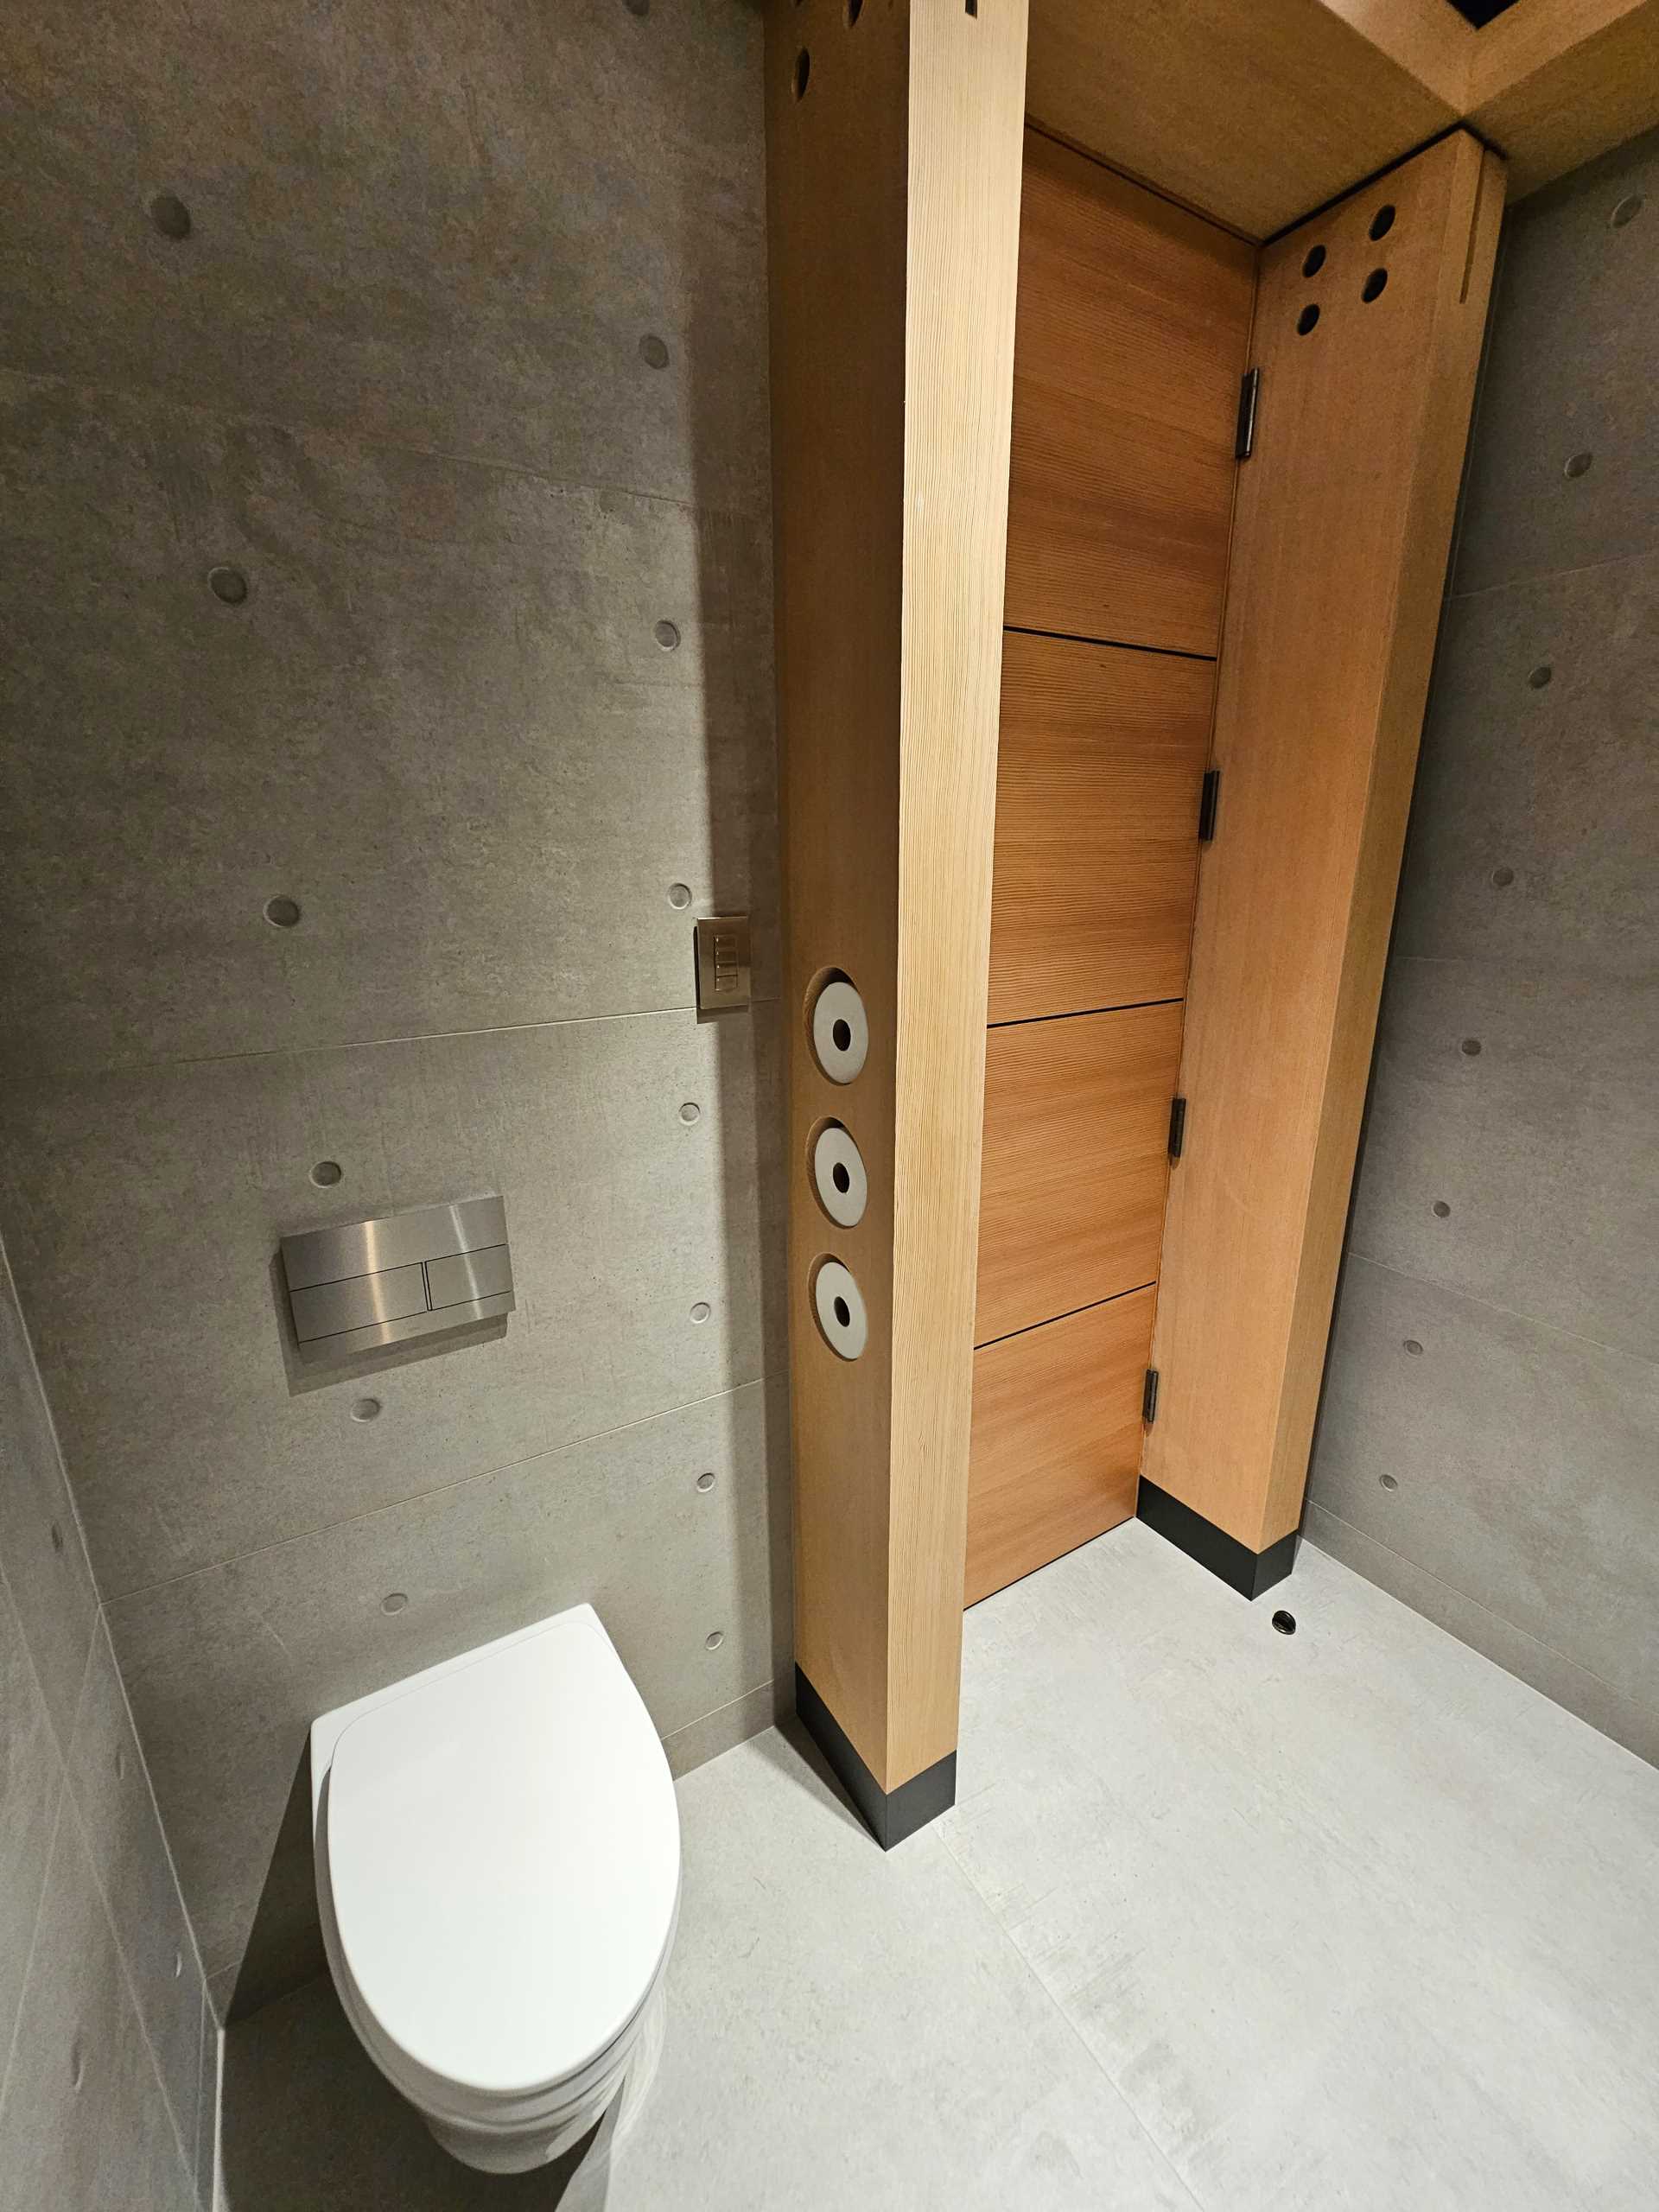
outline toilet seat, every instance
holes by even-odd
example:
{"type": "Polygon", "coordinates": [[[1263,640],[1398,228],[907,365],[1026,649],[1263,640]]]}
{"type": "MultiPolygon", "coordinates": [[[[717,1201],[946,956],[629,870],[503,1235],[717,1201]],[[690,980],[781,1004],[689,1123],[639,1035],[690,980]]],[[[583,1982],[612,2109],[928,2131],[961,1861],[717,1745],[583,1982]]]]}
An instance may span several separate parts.
{"type": "Polygon", "coordinates": [[[378,2065],[429,2116],[507,2134],[575,2108],[623,2065],[662,1978],[674,1931],[679,1887],[678,1815],[666,1761],[645,1707],[592,1607],[584,1605],[317,1723],[313,1737],[320,1899],[335,1979],[353,2023],[378,2065]]]}

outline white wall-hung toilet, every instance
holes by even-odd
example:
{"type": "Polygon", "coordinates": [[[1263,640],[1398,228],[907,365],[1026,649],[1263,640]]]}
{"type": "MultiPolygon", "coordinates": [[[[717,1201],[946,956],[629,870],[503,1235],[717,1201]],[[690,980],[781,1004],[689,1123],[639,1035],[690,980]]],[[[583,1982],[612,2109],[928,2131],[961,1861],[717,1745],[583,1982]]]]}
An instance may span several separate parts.
{"type": "Polygon", "coordinates": [[[662,2044],[664,1974],[676,1926],[679,1891],[678,1812],[666,1758],[643,1702],[593,1608],[582,1605],[332,1712],[314,1723],[310,1736],[317,1889],[327,1952],[342,2006],[370,2056],[454,2156],[486,2171],[521,2171],[556,2157],[593,2127],[620,2094],[619,2132],[639,2108],[662,2044]]]}

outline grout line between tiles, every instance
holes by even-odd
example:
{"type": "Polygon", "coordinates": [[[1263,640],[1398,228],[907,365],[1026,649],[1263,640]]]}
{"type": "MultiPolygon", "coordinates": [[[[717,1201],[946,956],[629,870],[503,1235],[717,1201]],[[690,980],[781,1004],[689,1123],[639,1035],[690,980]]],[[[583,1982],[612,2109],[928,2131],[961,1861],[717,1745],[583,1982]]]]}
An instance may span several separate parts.
{"type": "Polygon", "coordinates": [[[1351,1243],[1344,1255],[1386,1272],[1397,1280],[1447,1294],[1467,1303],[1561,1338],[1632,1362],[1645,1370],[1659,1366],[1659,1361],[1621,1346],[1484,1297],[1449,1281],[1393,1265],[1351,1243]]]}
{"type": "MultiPolygon", "coordinates": [[[[287,1046],[254,1051],[166,1056],[155,1059],[111,1060],[84,1066],[41,1068],[27,1075],[0,1075],[0,1091],[40,1090],[45,1084],[251,1062],[289,1059],[562,1028],[688,1015],[696,1021],[697,1009],[692,1003],[664,1007],[633,1008],[450,1030],[423,1031],[287,1046]]],[[[751,1011],[773,1007],[782,1001],[775,995],[751,998],[751,1011]]]]}
{"type": "Polygon", "coordinates": [[[619,1436],[702,1406],[712,1405],[768,1382],[766,1371],[696,1399],[665,1408],[627,1422],[571,1439],[476,1471],[259,1545],[218,1560],[121,1592],[110,1598],[107,1610],[118,1610],[132,1599],[213,1574],[263,1555],[491,1479],[539,1460],[619,1436]]]}
{"type": "Polygon", "coordinates": [[[1211,2212],[1175,2164],[1140,2112],[1110,2073],[1065,2006],[950,1844],[948,1817],[939,1824],[939,1839],[948,1856],[1005,1944],[1060,2020],[1096,2071],[1102,2076],[1167,2172],[1196,2212],[1211,2212]]]}

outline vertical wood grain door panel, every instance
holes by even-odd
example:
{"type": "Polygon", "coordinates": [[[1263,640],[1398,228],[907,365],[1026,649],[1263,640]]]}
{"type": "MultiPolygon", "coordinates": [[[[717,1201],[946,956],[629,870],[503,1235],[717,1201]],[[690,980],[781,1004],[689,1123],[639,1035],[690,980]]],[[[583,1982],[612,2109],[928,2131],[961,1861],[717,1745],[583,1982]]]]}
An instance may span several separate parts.
{"type": "Polygon", "coordinates": [[[1179,997],[1185,988],[1198,855],[1197,819],[1210,732],[1214,668],[1201,661],[1009,632],[1005,639],[996,805],[988,1020],[995,1023],[1179,997]]]}
{"type": "Polygon", "coordinates": [[[988,1036],[976,1339],[980,1344],[1149,1283],[1157,1277],[1167,1171],[1168,1119],[1179,1062],[1182,1007],[1173,1004],[993,1028],[988,1036]]]}
{"type": "Polygon", "coordinates": [[[1254,287],[1255,250],[1236,238],[1034,131],[1026,138],[1015,350],[1006,620],[1011,626],[1212,655],[1217,651],[1231,504],[1239,378],[1246,367],[1254,287]]]}
{"type": "Polygon", "coordinates": [[[965,1603],[973,1603],[1134,1516],[1142,1436],[1141,1397],[1153,1328],[1154,1291],[1148,1287],[982,1347],[975,1355],[965,1603]]]}

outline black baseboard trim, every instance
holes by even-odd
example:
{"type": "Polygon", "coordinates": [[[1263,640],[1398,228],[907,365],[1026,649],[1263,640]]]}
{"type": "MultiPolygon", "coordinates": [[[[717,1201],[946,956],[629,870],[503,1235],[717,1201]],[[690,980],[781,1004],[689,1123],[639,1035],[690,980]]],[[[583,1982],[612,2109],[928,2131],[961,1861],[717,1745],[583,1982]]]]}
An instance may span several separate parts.
{"type": "Polygon", "coordinates": [[[1142,1477],[1139,1488],[1137,1515],[1140,1519],[1247,1599],[1254,1599],[1287,1577],[1294,1567],[1300,1531],[1294,1530],[1260,1554],[1254,1552],[1179,1499],[1142,1477]]]}
{"type": "Polygon", "coordinates": [[[950,1808],[955,1802],[957,1755],[954,1751],[890,1793],[883,1790],[823,1699],[798,1665],[795,1674],[797,1715],[820,1750],[865,1824],[883,1849],[890,1849],[950,1808]]]}

